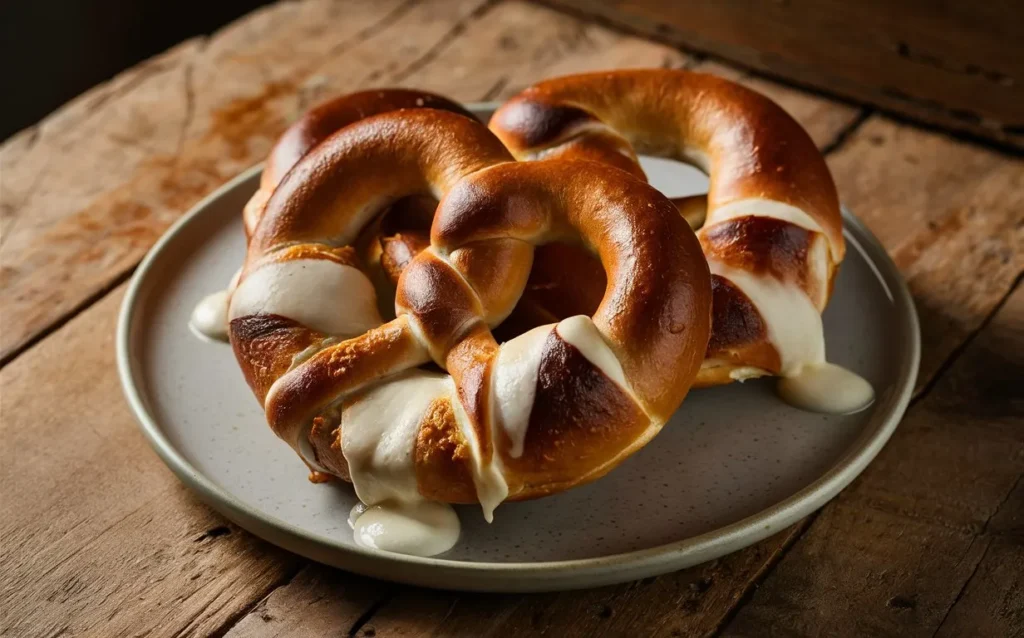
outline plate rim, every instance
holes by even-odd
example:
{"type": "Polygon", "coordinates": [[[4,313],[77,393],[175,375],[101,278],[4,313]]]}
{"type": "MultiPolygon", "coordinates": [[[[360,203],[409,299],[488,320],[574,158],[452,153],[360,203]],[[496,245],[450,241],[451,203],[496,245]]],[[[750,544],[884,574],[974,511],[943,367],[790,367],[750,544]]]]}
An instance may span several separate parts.
{"type": "MultiPolygon", "coordinates": [[[[141,376],[131,351],[132,324],[151,269],[166,248],[215,202],[262,170],[262,162],[240,173],[197,203],[165,232],[143,258],[132,277],[119,312],[116,335],[116,359],[123,392],[145,438],[163,462],[208,505],[254,535],[307,558],[368,576],[429,587],[501,592],[549,591],[606,585],[666,573],[717,558],[760,541],[821,508],[857,477],[885,445],[907,410],[917,380],[921,351],[919,320],[907,284],[880,242],[850,210],[842,206],[844,235],[859,248],[891,296],[904,333],[909,337],[903,344],[900,368],[889,412],[879,417],[875,427],[861,432],[841,457],[813,482],[779,502],[752,515],[708,532],[657,546],[604,556],[556,561],[508,562],[469,561],[410,556],[335,543],[331,537],[306,530],[244,503],[195,468],[171,443],[148,408],[144,392],[134,379],[141,376]]],[[[493,102],[466,105],[475,113],[494,108],[493,102]]]]}

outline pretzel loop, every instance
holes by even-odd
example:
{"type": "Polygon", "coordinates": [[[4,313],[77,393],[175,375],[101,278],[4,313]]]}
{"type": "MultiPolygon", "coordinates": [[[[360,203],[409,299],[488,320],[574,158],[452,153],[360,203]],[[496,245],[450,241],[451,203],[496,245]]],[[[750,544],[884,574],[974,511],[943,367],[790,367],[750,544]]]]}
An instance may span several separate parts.
{"type": "Polygon", "coordinates": [[[737,84],[709,75],[665,69],[582,74],[542,82],[513,97],[496,112],[489,125],[519,160],[583,158],[613,165],[643,177],[636,153],[667,157],[695,165],[709,175],[710,185],[706,200],[706,220],[698,234],[713,275],[714,328],[698,385],[711,385],[766,374],[795,376],[805,367],[824,364],[824,342],[820,314],[828,300],[836,272],[845,252],[837,194],[826,164],[809,136],[787,113],[766,98],[737,84]]]}

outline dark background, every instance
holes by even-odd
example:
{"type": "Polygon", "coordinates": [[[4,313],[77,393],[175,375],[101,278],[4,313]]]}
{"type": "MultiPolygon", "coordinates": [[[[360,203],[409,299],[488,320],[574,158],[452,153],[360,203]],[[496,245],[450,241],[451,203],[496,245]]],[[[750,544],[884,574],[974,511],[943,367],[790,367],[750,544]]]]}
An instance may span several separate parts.
{"type": "Polygon", "coordinates": [[[50,112],[91,87],[114,76],[119,72],[192,36],[211,33],[221,26],[271,0],[181,0],[174,2],[154,0],[0,0],[0,57],[3,67],[0,95],[0,141],[38,121],[50,112]]]}

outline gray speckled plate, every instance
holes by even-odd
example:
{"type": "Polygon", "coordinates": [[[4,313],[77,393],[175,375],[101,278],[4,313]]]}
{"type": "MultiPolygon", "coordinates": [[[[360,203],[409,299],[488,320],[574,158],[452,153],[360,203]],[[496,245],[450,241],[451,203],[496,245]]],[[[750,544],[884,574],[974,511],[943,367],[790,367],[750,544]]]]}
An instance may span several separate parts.
{"type": "MultiPolygon", "coordinates": [[[[417,558],[364,549],[354,545],[346,516],[357,498],[346,484],[311,485],[299,458],[272,435],[227,346],[199,341],[186,325],[192,308],[201,297],[227,284],[245,251],[240,210],[259,182],[258,166],[240,176],[200,203],[162,238],[139,267],[124,302],[118,330],[118,360],[125,393],[153,447],[170,468],[207,503],[254,534],[309,558],[371,576],[433,587],[499,591],[535,591],[589,587],[656,575],[707,561],[759,541],[821,507],[863,470],[890,436],[906,407],[916,378],[920,347],[916,314],[906,286],[880,244],[850,213],[844,212],[848,253],[824,318],[829,359],[861,374],[875,386],[878,401],[868,410],[849,416],[828,416],[794,410],[776,398],[771,379],[692,392],[680,410],[652,442],[601,481],[538,501],[502,505],[492,526],[485,523],[477,507],[458,507],[464,530],[456,548],[436,558],[417,558]]],[[[670,197],[703,191],[707,181],[699,172],[670,162],[644,160],[655,187],[673,182],[670,197]]]]}

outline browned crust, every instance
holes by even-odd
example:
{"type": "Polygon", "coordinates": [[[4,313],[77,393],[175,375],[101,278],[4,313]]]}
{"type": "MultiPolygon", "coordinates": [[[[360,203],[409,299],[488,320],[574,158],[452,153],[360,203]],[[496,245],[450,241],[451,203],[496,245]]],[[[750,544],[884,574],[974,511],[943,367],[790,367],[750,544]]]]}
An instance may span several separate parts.
{"type": "Polygon", "coordinates": [[[577,121],[589,115],[606,124],[630,141],[637,151],[689,161],[684,145],[703,149],[709,157],[712,179],[708,197],[711,210],[733,201],[755,197],[788,203],[808,213],[823,228],[840,259],[844,251],[841,219],[834,182],[820,153],[804,129],[777,104],[750,89],[716,76],[680,70],[650,69],[581,74],[552,79],[532,86],[503,105],[492,117],[490,127],[517,157],[557,143],[567,109],[577,121]]]}
{"type": "Polygon", "coordinates": [[[328,471],[333,475],[347,481],[351,481],[350,473],[347,462],[342,451],[341,428],[336,417],[321,415],[313,418],[308,437],[316,457],[315,459],[319,466],[328,471]]]}
{"type": "Polygon", "coordinates": [[[766,217],[742,217],[715,224],[700,235],[701,244],[707,258],[758,276],[769,275],[780,281],[789,281],[806,290],[811,286],[808,260],[809,252],[815,233],[785,221],[766,217]]]}
{"type": "Polygon", "coordinates": [[[485,462],[489,462],[494,453],[491,433],[491,378],[494,360],[498,352],[498,346],[485,325],[479,325],[451,348],[446,358],[446,367],[454,382],[459,403],[467,420],[467,426],[471,428],[478,443],[480,456],[485,462]]]}
{"type": "Polygon", "coordinates": [[[393,235],[379,238],[381,251],[380,260],[380,265],[384,272],[392,283],[396,284],[402,272],[409,264],[413,258],[429,246],[429,236],[425,233],[412,232],[398,233],[393,235]]]}
{"type": "MultiPolygon", "coordinates": [[[[322,244],[308,243],[290,246],[267,255],[260,261],[259,266],[271,263],[280,263],[288,261],[304,259],[321,259],[356,268],[361,268],[356,252],[350,245],[336,248],[322,244]]],[[[249,270],[255,270],[255,266],[249,270]]]]}
{"type": "Polygon", "coordinates": [[[237,318],[231,321],[229,331],[233,350],[247,382],[262,405],[271,386],[276,379],[286,372],[293,357],[315,343],[323,339],[324,335],[314,332],[292,320],[276,315],[263,314],[237,318]]]}
{"type": "MultiPolygon", "coordinates": [[[[822,156],[804,130],[779,107],[765,97],[736,84],[714,76],[679,70],[660,69],[591,73],[552,79],[533,86],[507,102],[493,116],[489,126],[518,158],[591,158],[620,166],[626,156],[619,152],[621,140],[592,125],[569,135],[565,121],[588,122],[589,115],[629,141],[640,152],[693,162],[695,148],[706,157],[711,180],[706,206],[709,224],[698,233],[707,256],[737,269],[789,281],[802,288],[820,309],[828,302],[837,266],[845,250],[840,212],[834,184],[822,156]],[[762,217],[714,222],[714,210],[728,203],[749,198],[764,199],[787,203],[804,211],[821,226],[837,261],[829,259],[822,272],[812,272],[811,254],[821,236],[786,222],[762,217]]],[[[777,374],[778,356],[763,329],[755,336],[752,326],[761,320],[756,310],[737,289],[716,284],[714,299],[716,305],[710,354],[718,358],[701,369],[699,385],[731,382],[728,372],[737,367],[758,367],[777,374]]],[[[705,203],[694,200],[679,209],[694,218],[705,203]]]]}
{"type": "Polygon", "coordinates": [[[553,332],[545,344],[537,379],[536,393],[522,454],[519,458],[509,457],[507,449],[503,450],[503,462],[516,482],[514,490],[521,498],[540,496],[594,479],[604,474],[626,457],[651,426],[650,420],[631,397],[585,358],[579,351],[553,332]]]}
{"type": "Polygon", "coordinates": [[[426,362],[428,356],[413,335],[405,319],[400,318],[360,336],[323,349],[308,360],[277,379],[273,392],[269,392],[264,404],[268,422],[279,437],[293,444],[298,430],[340,398],[373,382],[426,362]]]}
{"type": "Polygon", "coordinates": [[[350,243],[377,212],[399,199],[414,195],[428,195],[435,190],[445,192],[462,177],[486,167],[513,159],[501,143],[478,122],[449,112],[425,109],[390,112],[359,120],[320,144],[299,161],[274,190],[250,242],[248,257],[250,261],[284,244],[312,242],[350,243]]]}
{"type": "Polygon", "coordinates": [[[540,149],[564,139],[581,126],[599,121],[595,116],[583,109],[561,104],[554,105],[545,100],[538,101],[525,98],[507,103],[492,117],[491,126],[510,149],[540,149]]]}
{"type": "Polygon", "coordinates": [[[476,503],[477,497],[471,468],[472,455],[457,425],[450,399],[444,398],[432,402],[421,423],[414,452],[417,481],[420,492],[425,498],[452,503],[476,503]]]}
{"type": "Polygon", "coordinates": [[[500,164],[461,181],[439,206],[432,230],[432,244],[445,251],[496,238],[517,239],[534,244],[562,241],[580,241],[598,255],[608,275],[608,286],[593,320],[609,340],[635,392],[654,415],[666,418],[678,407],[697,372],[706,347],[710,325],[710,274],[696,237],[671,202],[647,184],[618,169],[595,162],[562,160],[541,162],[500,164]]]}
{"type": "Polygon", "coordinates": [[[261,187],[273,189],[293,166],[312,149],[328,137],[346,126],[368,117],[401,109],[426,108],[453,112],[468,118],[475,118],[464,107],[442,96],[419,90],[383,88],[342,95],[319,104],[308,111],[284,132],[272,150],[261,178],[261,187]]]}
{"type": "Polygon", "coordinates": [[[777,351],[768,341],[767,328],[758,310],[744,293],[727,279],[712,274],[712,334],[706,354],[706,359],[730,363],[731,367],[739,366],[760,368],[774,374],[779,372],[781,364],[777,351]]]}
{"type": "Polygon", "coordinates": [[[396,306],[400,316],[407,315],[414,321],[420,335],[428,344],[434,361],[444,366],[447,354],[465,332],[481,320],[482,310],[474,292],[451,266],[428,251],[422,253],[408,265],[402,273],[396,298],[396,306]]]}
{"type": "MultiPolygon", "coordinates": [[[[396,302],[399,318],[362,336],[326,347],[285,374],[283,355],[258,371],[268,420],[277,435],[296,446],[300,436],[309,436],[318,463],[339,477],[349,476],[341,448],[344,408],[356,393],[432,358],[451,372],[461,409],[487,463],[494,451],[491,394],[492,367],[498,348],[486,323],[509,311],[526,287],[535,244],[579,241],[600,258],[609,276],[594,319],[618,358],[640,404],[559,337],[552,337],[543,358],[527,451],[534,468],[507,472],[514,499],[540,496],[598,477],[646,441],[682,400],[694,378],[709,340],[711,280],[696,238],[672,204],[643,181],[606,164],[589,161],[561,161],[539,164],[514,163],[499,142],[477,123],[442,111],[410,110],[364,118],[325,140],[289,171],[267,204],[265,215],[248,247],[249,270],[263,259],[318,258],[354,260],[354,251],[328,249],[325,244],[353,242],[376,210],[406,196],[446,192],[430,231],[433,249],[421,251],[401,269],[396,302]]],[[[451,400],[439,397],[424,416],[414,454],[422,493],[450,502],[476,501],[466,443],[451,400]]],[[[239,329],[238,338],[255,342],[251,335],[239,329]]]]}
{"type": "Polygon", "coordinates": [[[260,188],[243,210],[243,219],[247,238],[251,236],[264,211],[268,199],[287,172],[315,147],[342,128],[368,117],[403,109],[433,109],[451,112],[472,119],[476,118],[460,105],[439,95],[417,90],[384,88],[342,95],[324,102],[309,110],[283,133],[272,149],[261,176],[260,188]]]}

